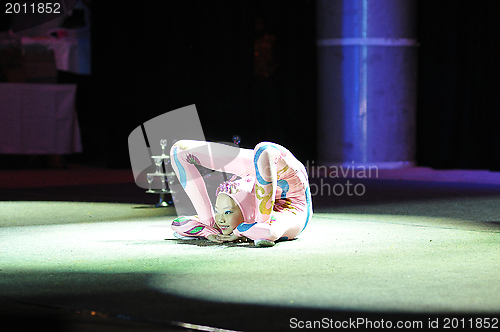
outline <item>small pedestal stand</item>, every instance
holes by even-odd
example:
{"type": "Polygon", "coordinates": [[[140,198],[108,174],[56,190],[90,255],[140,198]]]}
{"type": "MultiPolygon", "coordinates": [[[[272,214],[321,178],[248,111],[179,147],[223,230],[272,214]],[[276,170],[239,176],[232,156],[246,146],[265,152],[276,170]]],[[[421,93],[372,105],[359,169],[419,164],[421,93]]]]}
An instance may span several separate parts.
{"type": "MultiPolygon", "coordinates": [[[[154,160],[156,167],[156,173],[147,173],[147,180],[149,184],[149,190],[145,191],[147,193],[160,195],[159,201],[156,205],[156,207],[167,207],[174,203],[165,201],[165,194],[176,194],[168,188],[173,184],[176,177],[175,172],[168,167],[170,164],[170,156],[165,154],[165,148],[167,144],[167,140],[161,138],[160,143],[162,150],[162,155],[158,156],[154,156],[150,157],[154,160]],[[152,189],[152,184],[155,178],[159,178],[161,182],[161,189],[152,189]]],[[[207,180],[214,171],[206,169],[204,170],[200,170],[200,174],[207,180]]],[[[233,135],[233,143],[237,148],[242,138],[238,135],[233,135]]],[[[225,181],[225,178],[221,179],[225,181]]]]}
{"type": "Polygon", "coordinates": [[[167,207],[173,203],[165,201],[165,195],[174,193],[169,189],[169,185],[166,184],[173,184],[173,177],[175,177],[175,172],[167,172],[170,161],[170,156],[163,154],[160,156],[152,156],[155,162],[156,166],[156,173],[147,173],[147,178],[149,185],[149,190],[146,191],[146,193],[153,194],[160,194],[159,201],[156,205],[156,207],[167,207]],[[151,186],[155,178],[159,178],[161,185],[161,189],[152,189],[151,186]]]}

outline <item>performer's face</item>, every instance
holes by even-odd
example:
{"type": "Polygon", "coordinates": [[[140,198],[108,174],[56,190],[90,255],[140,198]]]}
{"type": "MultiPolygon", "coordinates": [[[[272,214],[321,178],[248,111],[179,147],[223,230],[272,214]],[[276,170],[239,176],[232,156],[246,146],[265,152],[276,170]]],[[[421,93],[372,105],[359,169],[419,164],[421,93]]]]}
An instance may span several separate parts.
{"type": "Polygon", "coordinates": [[[244,221],[243,216],[241,210],[234,200],[230,197],[222,193],[217,196],[215,207],[216,216],[215,214],[215,219],[217,227],[222,231],[222,234],[227,235],[231,234],[238,225],[244,221]]]}

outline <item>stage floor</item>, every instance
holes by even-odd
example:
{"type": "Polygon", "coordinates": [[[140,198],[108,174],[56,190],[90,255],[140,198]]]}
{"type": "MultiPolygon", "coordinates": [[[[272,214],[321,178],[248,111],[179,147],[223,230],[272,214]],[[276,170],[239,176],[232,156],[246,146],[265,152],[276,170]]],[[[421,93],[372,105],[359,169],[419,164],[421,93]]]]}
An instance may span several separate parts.
{"type": "MultiPolygon", "coordinates": [[[[5,181],[0,190],[0,275],[0,295],[4,318],[15,326],[31,321],[43,321],[75,332],[90,326],[104,330],[185,330],[211,327],[247,331],[266,331],[290,329],[318,321],[334,325],[353,320],[360,324],[386,322],[427,325],[437,319],[442,328],[446,317],[469,318],[500,316],[500,183],[497,173],[468,171],[435,171],[421,168],[380,172],[377,177],[334,178],[322,175],[311,178],[315,215],[298,239],[277,243],[273,248],[257,248],[250,244],[212,244],[205,240],[176,240],[169,225],[175,214],[174,208],[154,208],[155,196],[147,195],[125,175],[122,181],[109,170],[93,170],[107,174],[100,183],[87,184],[75,180],[82,168],[59,171],[58,179],[75,171],[71,185],[8,185],[5,181]],[[359,191],[348,196],[347,181],[359,191]],[[346,190],[339,196],[341,186],[346,190]]],[[[15,171],[11,171],[9,178],[15,184],[15,171]]]]}

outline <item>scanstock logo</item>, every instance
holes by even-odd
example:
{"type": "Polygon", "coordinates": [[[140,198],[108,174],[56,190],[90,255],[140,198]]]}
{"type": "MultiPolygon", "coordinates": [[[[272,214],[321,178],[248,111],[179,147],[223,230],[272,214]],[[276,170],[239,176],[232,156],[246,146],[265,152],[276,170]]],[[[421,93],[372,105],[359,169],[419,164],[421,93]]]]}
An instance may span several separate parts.
{"type": "MultiPolygon", "coordinates": [[[[170,164],[170,150],[175,143],[182,140],[189,140],[206,141],[195,104],[171,111],[153,118],[136,127],[129,135],[128,142],[130,159],[135,182],[138,186],[145,189],[162,190],[164,185],[161,181],[154,181],[148,182],[148,174],[165,173],[168,181],[168,188],[172,193],[172,198],[178,215],[191,215],[196,213],[181,184],[177,179],[170,164]],[[166,156],[161,164],[162,169],[158,170],[155,159],[162,155],[166,156]]],[[[225,143],[210,146],[206,144],[196,149],[205,149],[204,153],[215,155],[223,154],[227,158],[227,164],[239,155],[240,149],[235,143],[225,142],[218,143],[225,143]]],[[[200,169],[200,177],[203,177],[210,197],[215,199],[215,190],[226,177],[222,170],[214,171],[207,169],[200,169]]]]}

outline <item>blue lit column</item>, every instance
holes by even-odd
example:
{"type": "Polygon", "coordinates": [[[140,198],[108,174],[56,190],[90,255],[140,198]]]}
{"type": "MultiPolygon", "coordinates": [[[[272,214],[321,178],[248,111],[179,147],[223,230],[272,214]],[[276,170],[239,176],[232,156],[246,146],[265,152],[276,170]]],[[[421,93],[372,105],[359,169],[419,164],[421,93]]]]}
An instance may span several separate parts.
{"type": "Polygon", "coordinates": [[[319,163],[325,165],[367,165],[373,165],[383,168],[399,168],[413,165],[415,156],[417,59],[416,22],[416,0],[319,0],[317,5],[318,29],[317,34],[319,82],[318,86],[319,94],[318,155],[319,163]]]}

